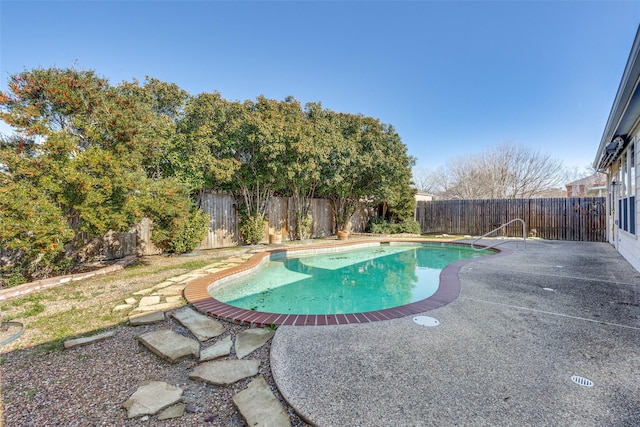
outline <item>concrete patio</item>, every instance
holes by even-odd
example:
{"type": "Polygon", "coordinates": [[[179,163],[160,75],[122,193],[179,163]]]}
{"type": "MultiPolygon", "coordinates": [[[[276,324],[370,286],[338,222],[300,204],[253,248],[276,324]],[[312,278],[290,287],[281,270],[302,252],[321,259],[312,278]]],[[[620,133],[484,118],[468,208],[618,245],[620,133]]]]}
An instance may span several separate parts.
{"type": "Polygon", "coordinates": [[[636,426],[640,424],[640,275],[609,244],[553,241],[528,241],[525,249],[513,242],[500,246],[514,251],[508,256],[484,259],[464,266],[459,273],[462,289],[458,299],[446,306],[424,313],[440,321],[438,327],[416,325],[411,317],[363,324],[307,327],[283,326],[278,329],[272,343],[271,368],[282,395],[309,422],[318,426],[505,426],[510,425],[561,426],[636,426]],[[575,374],[593,382],[593,387],[586,387],[571,380],[575,374]]]}

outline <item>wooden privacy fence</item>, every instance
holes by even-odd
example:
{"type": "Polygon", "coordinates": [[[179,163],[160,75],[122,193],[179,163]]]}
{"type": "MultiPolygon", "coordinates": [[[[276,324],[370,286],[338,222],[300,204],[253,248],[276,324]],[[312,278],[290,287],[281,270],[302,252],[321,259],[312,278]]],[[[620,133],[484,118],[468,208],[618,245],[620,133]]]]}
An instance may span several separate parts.
{"type": "MultiPolygon", "coordinates": [[[[420,224],[423,233],[446,233],[450,234],[480,236],[513,219],[520,218],[525,221],[529,237],[537,237],[554,240],[606,242],[606,199],[602,197],[586,197],[582,198],[497,199],[477,200],[455,200],[419,201],[416,210],[416,219],[420,224]]],[[[522,232],[521,224],[517,222],[494,234],[498,236],[521,236],[522,232]]]]}
{"type": "MultiPolygon", "coordinates": [[[[232,196],[222,193],[206,193],[201,199],[201,208],[210,215],[211,220],[209,230],[199,249],[211,249],[238,245],[240,241],[238,229],[239,219],[235,207],[235,201],[232,196]]],[[[274,197],[269,200],[267,211],[268,227],[265,228],[265,233],[262,243],[268,243],[270,234],[279,233],[283,239],[294,239],[294,235],[296,223],[296,212],[290,197],[274,197]]],[[[330,201],[326,199],[311,199],[311,211],[313,219],[311,238],[325,237],[335,234],[336,227],[331,208],[330,201]]],[[[372,212],[361,203],[351,219],[351,230],[358,232],[364,231],[372,212]]]]}
{"type": "MultiPolygon", "coordinates": [[[[93,239],[85,235],[77,236],[76,240],[79,245],[87,245],[87,255],[93,259],[109,260],[137,254],[143,256],[160,254],[161,250],[154,245],[151,240],[153,226],[151,220],[144,218],[130,233],[118,233],[110,232],[102,238],[93,239]]],[[[241,243],[238,229],[239,221],[233,197],[223,193],[205,193],[200,200],[201,208],[210,215],[209,231],[197,249],[210,249],[235,246],[241,243]]],[[[268,223],[262,243],[269,243],[269,234],[280,233],[282,240],[294,238],[296,214],[290,198],[274,197],[269,202],[267,215],[268,223]]],[[[325,237],[335,234],[336,228],[329,199],[312,199],[311,204],[311,212],[313,217],[312,234],[314,238],[325,237]]],[[[374,213],[361,204],[351,219],[351,230],[358,232],[364,231],[370,217],[374,213]]]]}
{"type": "MultiPolygon", "coordinates": [[[[416,220],[420,223],[422,233],[441,233],[480,236],[517,217],[525,221],[529,237],[539,237],[544,239],[601,242],[606,241],[606,204],[604,196],[582,198],[507,199],[493,200],[455,200],[421,201],[416,204],[416,220]]],[[[87,259],[116,259],[131,255],[154,255],[162,252],[151,242],[152,224],[147,218],[128,233],[110,233],[100,238],[93,238],[80,232],[74,242],[80,246],[84,246],[87,259]]],[[[210,249],[235,246],[241,243],[238,230],[239,221],[233,197],[227,194],[206,193],[201,200],[201,208],[210,214],[210,227],[198,249],[210,249]]],[[[262,242],[268,243],[270,234],[280,232],[282,239],[292,239],[295,228],[296,214],[289,198],[273,197],[268,206],[268,225],[262,242]]],[[[337,231],[328,199],[313,199],[311,209],[313,220],[312,238],[328,237],[337,231]]],[[[375,210],[367,209],[363,203],[351,218],[351,231],[363,232],[369,220],[375,215],[375,210]]],[[[497,236],[522,236],[521,223],[515,223],[497,232],[497,236]]]]}

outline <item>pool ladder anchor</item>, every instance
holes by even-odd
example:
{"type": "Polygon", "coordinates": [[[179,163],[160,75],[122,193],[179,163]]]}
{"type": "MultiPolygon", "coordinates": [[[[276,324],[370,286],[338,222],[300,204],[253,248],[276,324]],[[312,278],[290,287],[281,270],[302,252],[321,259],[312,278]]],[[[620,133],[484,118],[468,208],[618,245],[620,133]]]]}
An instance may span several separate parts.
{"type": "Polygon", "coordinates": [[[472,249],[477,251],[481,251],[493,248],[497,246],[508,242],[510,240],[504,240],[488,246],[478,247],[474,246],[477,242],[490,235],[515,222],[520,222],[522,225],[522,239],[524,243],[524,249],[526,249],[526,235],[527,237],[526,229],[526,225],[524,220],[520,218],[516,218],[511,220],[488,232],[474,240],[471,244],[472,249]]]}

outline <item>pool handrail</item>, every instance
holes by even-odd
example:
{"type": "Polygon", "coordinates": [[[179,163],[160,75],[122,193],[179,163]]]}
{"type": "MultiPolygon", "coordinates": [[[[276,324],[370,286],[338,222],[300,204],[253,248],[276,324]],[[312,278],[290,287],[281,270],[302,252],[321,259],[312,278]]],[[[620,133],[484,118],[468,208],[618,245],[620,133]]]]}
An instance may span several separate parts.
{"type": "Polygon", "coordinates": [[[496,232],[505,227],[517,221],[522,222],[522,238],[524,243],[524,247],[526,250],[526,225],[524,220],[520,218],[516,218],[511,220],[488,232],[474,240],[471,244],[471,248],[477,251],[481,251],[493,248],[497,246],[507,242],[507,240],[504,240],[489,246],[484,246],[480,248],[475,248],[474,244],[491,234],[496,232]]]}

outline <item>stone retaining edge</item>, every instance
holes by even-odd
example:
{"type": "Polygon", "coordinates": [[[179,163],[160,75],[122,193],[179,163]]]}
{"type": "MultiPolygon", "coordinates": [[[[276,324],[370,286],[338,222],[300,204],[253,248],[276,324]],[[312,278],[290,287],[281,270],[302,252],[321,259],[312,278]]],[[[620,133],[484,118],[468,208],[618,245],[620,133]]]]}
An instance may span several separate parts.
{"type": "Polygon", "coordinates": [[[27,283],[6,289],[0,290],[0,301],[11,299],[20,296],[27,295],[33,292],[61,285],[70,282],[83,280],[91,277],[104,275],[110,273],[121,270],[136,261],[139,257],[132,255],[123,258],[117,261],[112,265],[93,271],[49,278],[27,283]]]}

